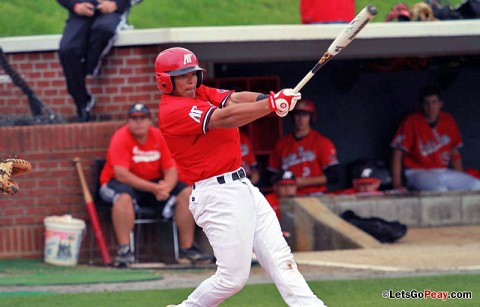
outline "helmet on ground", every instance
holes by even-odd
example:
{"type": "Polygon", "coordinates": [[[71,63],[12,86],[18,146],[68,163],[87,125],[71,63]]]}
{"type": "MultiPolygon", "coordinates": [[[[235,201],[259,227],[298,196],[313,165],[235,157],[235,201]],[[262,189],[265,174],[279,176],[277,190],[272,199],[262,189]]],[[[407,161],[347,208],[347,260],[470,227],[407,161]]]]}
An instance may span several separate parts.
{"type": "Polygon", "coordinates": [[[173,77],[196,71],[197,77],[197,87],[201,86],[203,79],[203,68],[199,67],[197,59],[193,52],[187,49],[179,47],[174,47],[166,49],[159,53],[156,59],[155,68],[156,79],[158,88],[164,93],[169,94],[174,90],[175,85],[173,79],[173,77]]]}

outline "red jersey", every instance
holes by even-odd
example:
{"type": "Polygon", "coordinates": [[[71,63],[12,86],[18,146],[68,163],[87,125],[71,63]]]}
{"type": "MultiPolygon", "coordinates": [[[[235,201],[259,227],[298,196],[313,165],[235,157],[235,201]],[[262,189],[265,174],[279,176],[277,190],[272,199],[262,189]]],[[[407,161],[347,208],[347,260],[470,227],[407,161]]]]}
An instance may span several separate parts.
{"type": "Polygon", "coordinates": [[[342,22],[349,23],[354,18],[355,12],[355,0],[336,0],[332,1],[308,0],[300,0],[300,8],[301,20],[303,24],[318,23],[335,23],[342,22]]]}
{"type": "Polygon", "coordinates": [[[114,177],[113,166],[120,166],[124,167],[137,176],[147,180],[159,179],[163,178],[163,170],[172,168],[176,166],[175,162],[172,158],[166,143],[158,128],[151,127],[149,128],[147,140],[145,144],[139,144],[129,130],[127,124],[115,132],[111,139],[107,154],[106,164],[102,170],[100,177],[100,183],[104,184],[114,177]]]}
{"type": "Polygon", "coordinates": [[[214,176],[235,170],[241,167],[240,140],[238,128],[217,128],[209,130],[208,125],[211,116],[215,109],[224,107],[228,98],[233,91],[222,90],[208,87],[202,85],[196,89],[196,98],[181,97],[163,94],[159,106],[158,120],[160,128],[179,170],[179,175],[190,184],[214,176]]]}
{"type": "Polygon", "coordinates": [[[272,193],[265,195],[266,200],[267,200],[275,212],[279,221],[281,221],[281,214],[280,205],[280,201],[276,194],[275,193],[272,193]]]}
{"type": "Polygon", "coordinates": [[[452,149],[462,147],[462,142],[461,135],[453,117],[449,114],[445,112],[441,112],[437,123],[433,128],[429,125],[424,116],[421,112],[415,112],[404,119],[391,143],[391,147],[397,149],[404,151],[403,163],[405,168],[421,169],[442,168],[448,167],[451,161],[451,153],[452,149]]]}
{"type": "Polygon", "coordinates": [[[248,136],[240,131],[240,148],[242,159],[242,166],[245,170],[247,174],[248,177],[252,168],[257,166],[257,161],[252,148],[251,142],[248,136]]]}
{"type": "MultiPolygon", "coordinates": [[[[312,129],[307,136],[297,140],[292,133],[282,137],[277,142],[272,153],[269,158],[269,163],[268,168],[274,172],[278,172],[282,170],[291,170],[297,178],[318,177],[324,174],[323,170],[331,166],[339,163],[337,158],[336,149],[332,142],[326,137],[322,135],[318,132],[312,129]]],[[[302,195],[326,191],[326,186],[306,186],[298,189],[297,194],[302,195]]]]}

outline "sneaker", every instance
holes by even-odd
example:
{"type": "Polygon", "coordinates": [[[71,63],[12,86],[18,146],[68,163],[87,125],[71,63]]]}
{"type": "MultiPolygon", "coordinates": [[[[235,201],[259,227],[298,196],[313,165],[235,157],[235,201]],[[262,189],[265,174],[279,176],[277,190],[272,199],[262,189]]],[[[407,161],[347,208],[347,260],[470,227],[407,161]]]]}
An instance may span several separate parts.
{"type": "Polygon", "coordinates": [[[125,267],[129,265],[130,264],[134,263],[134,256],[130,249],[129,245],[120,245],[117,250],[117,255],[115,258],[115,262],[118,267],[125,267]]]}
{"type": "Polygon", "coordinates": [[[90,112],[86,111],[86,109],[81,109],[79,110],[78,111],[77,118],[77,122],[82,123],[89,122],[91,118],[90,116],[90,112]]]}
{"type": "Polygon", "coordinates": [[[198,247],[194,244],[190,248],[186,249],[180,249],[178,262],[184,264],[188,263],[201,264],[208,264],[213,263],[214,259],[215,258],[211,255],[207,254],[202,254],[198,247]]]}
{"type": "Polygon", "coordinates": [[[96,98],[94,96],[90,96],[89,100],[88,100],[86,105],[85,110],[87,113],[90,113],[94,106],[95,106],[96,102],[96,98]]]}

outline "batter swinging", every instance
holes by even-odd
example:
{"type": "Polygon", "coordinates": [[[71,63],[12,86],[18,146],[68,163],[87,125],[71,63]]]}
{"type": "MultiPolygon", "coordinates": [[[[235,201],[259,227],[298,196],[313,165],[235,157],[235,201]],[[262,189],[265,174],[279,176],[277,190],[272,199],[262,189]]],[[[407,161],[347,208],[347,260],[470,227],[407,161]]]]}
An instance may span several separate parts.
{"type": "Polygon", "coordinates": [[[283,117],[292,109],[301,96],[290,89],[284,89],[277,93],[268,95],[250,92],[237,92],[206,87],[202,85],[203,69],[198,66],[198,61],[195,55],[187,49],[175,47],[163,51],[158,55],[155,65],[157,85],[163,93],[159,107],[158,122],[165,139],[178,166],[179,176],[194,186],[190,200],[190,208],[197,224],[202,228],[209,240],[217,260],[217,272],[206,280],[184,301],[179,306],[216,306],[243,288],[249,276],[252,251],[256,254],[258,261],[273,280],[286,303],[290,306],[326,306],[311,290],[298,270],[290,249],[283,237],[278,220],[272,208],[261,193],[246,177],[241,164],[240,144],[238,127],[249,123],[272,112],[283,117]]]}

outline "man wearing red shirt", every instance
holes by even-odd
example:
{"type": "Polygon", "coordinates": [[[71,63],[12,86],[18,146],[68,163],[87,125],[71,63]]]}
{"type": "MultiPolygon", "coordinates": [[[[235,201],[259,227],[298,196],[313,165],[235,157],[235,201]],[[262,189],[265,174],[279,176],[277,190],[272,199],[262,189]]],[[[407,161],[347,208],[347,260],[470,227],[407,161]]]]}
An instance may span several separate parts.
{"type": "Polygon", "coordinates": [[[297,104],[291,115],[293,119],[294,127],[294,131],[284,136],[278,140],[269,158],[268,170],[275,174],[286,170],[292,171],[297,179],[298,190],[297,195],[320,195],[327,191],[327,184],[336,184],[339,180],[339,172],[337,155],[335,146],[328,138],[311,128],[311,123],[315,121],[315,107],[312,101],[308,100],[301,100],[297,104]]]}
{"type": "Polygon", "coordinates": [[[204,231],[214,251],[217,267],[216,273],[201,284],[178,306],[216,306],[243,288],[249,276],[253,251],[264,269],[272,278],[287,305],[324,306],[323,302],[311,291],[297,267],[290,250],[285,240],[274,212],[261,192],[246,178],[245,171],[241,166],[240,139],[238,128],[273,112],[280,116],[285,116],[294,106],[301,95],[288,88],[269,95],[250,92],[237,92],[207,87],[202,84],[203,69],[198,66],[198,60],[192,52],[183,48],[175,47],[164,50],[157,56],[155,68],[158,88],[163,92],[160,102],[158,120],[161,131],[182,174],[193,187],[189,207],[197,223],[204,231]]]}
{"type": "Polygon", "coordinates": [[[242,158],[242,167],[245,169],[247,177],[249,178],[252,184],[257,185],[260,179],[260,175],[257,166],[257,160],[253,151],[252,145],[250,139],[248,135],[241,131],[240,132],[240,147],[242,158]]]}
{"type": "Polygon", "coordinates": [[[207,260],[207,255],[202,255],[194,243],[195,222],[188,208],[188,199],[192,189],[183,182],[177,180],[177,172],[176,165],[159,130],[153,127],[150,112],[144,104],[136,103],[129,108],[127,124],[123,126],[115,132],[111,139],[107,154],[106,163],[100,175],[100,195],[103,200],[112,205],[112,219],[118,244],[116,262],[122,266],[134,262],[133,254],[130,250],[130,234],[134,226],[134,207],[139,206],[154,207],[160,216],[164,218],[174,217],[178,228],[180,249],[180,260],[202,261],[207,260]]]}
{"type": "Polygon", "coordinates": [[[349,23],[354,18],[355,10],[355,0],[300,0],[300,8],[301,20],[303,24],[322,23],[349,23]]]}
{"type": "Polygon", "coordinates": [[[392,162],[392,177],[394,190],[407,190],[402,183],[402,165],[403,167],[407,187],[418,190],[437,191],[460,190],[480,190],[480,180],[473,177],[463,172],[463,164],[459,148],[463,145],[459,130],[453,117],[449,114],[442,111],[443,103],[438,86],[428,86],[421,87],[419,98],[421,105],[421,110],[407,116],[401,124],[390,145],[393,149],[392,162]]]}
{"type": "Polygon", "coordinates": [[[265,197],[275,212],[279,221],[281,221],[280,199],[284,197],[293,197],[297,195],[297,187],[295,175],[290,171],[284,171],[274,176],[272,182],[273,193],[267,194],[265,197]]]}

